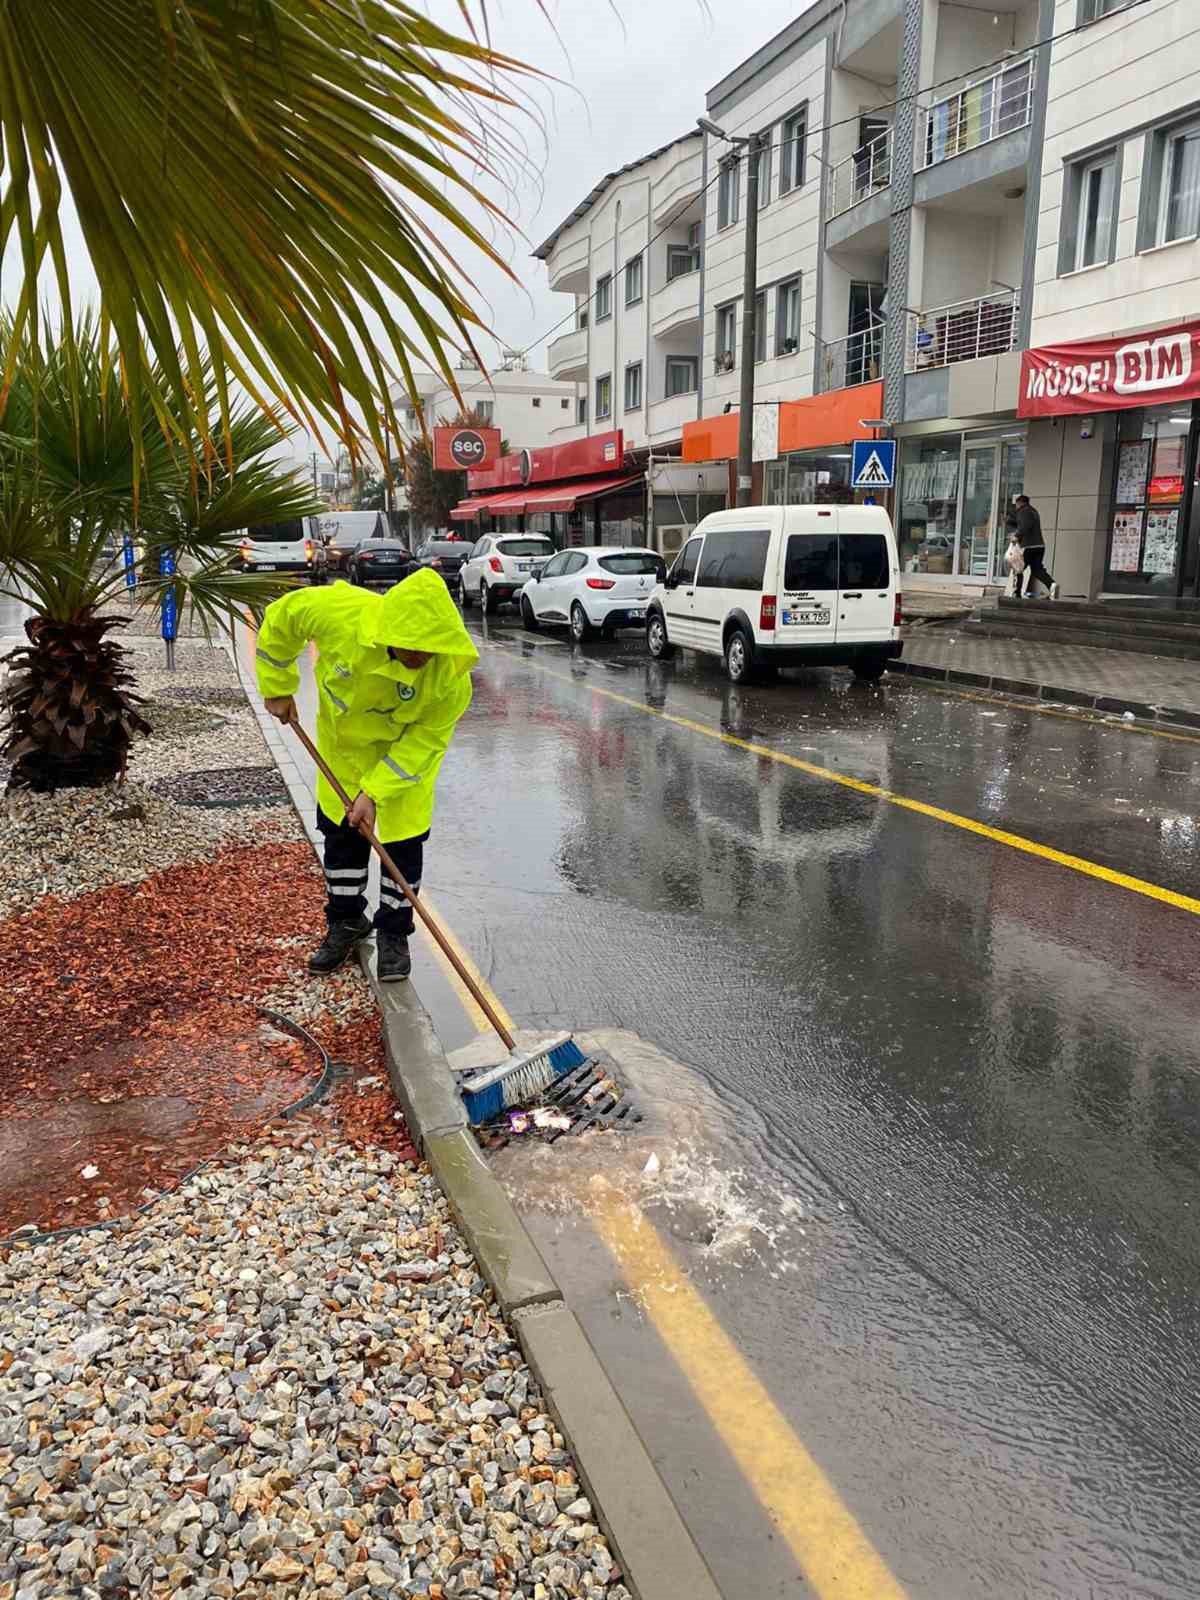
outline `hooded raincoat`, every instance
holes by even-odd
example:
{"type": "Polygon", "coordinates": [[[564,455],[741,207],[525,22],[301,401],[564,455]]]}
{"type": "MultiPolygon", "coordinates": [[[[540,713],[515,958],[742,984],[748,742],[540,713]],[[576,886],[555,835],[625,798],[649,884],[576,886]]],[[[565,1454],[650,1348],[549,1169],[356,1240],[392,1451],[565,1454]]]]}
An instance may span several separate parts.
{"type": "MultiPolygon", "coordinates": [[[[364,791],[377,805],[376,832],[387,843],[423,835],[431,826],[436,778],[455,725],[472,698],[470,673],[479,656],[442,578],[423,568],[381,595],[338,582],[329,587],[298,589],[267,606],[257,638],[257,682],[264,699],[293,695],[299,687],[298,657],[310,641],[319,649],[314,672],[319,695],[317,742],[319,750],[351,796],[364,791]],[[388,656],[388,646],[433,653],[422,668],[411,669],[388,656]]],[[[334,823],[343,821],[345,810],[324,778],[318,777],[319,808],[334,823]]]]}

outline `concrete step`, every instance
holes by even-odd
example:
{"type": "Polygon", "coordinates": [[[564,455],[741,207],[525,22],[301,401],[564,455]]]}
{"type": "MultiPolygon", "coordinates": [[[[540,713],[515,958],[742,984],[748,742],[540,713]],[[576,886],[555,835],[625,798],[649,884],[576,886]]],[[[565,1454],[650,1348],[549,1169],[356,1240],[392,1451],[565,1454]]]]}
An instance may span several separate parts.
{"type": "Polygon", "coordinates": [[[1020,601],[1004,598],[993,608],[985,607],[981,614],[985,619],[994,617],[1025,629],[1046,625],[1177,640],[1200,640],[1200,612],[1185,608],[1141,609],[1131,606],[1088,603],[1068,600],[1052,601],[1020,601]]]}
{"type": "Polygon", "coordinates": [[[962,626],[963,637],[1008,639],[1031,644],[1061,644],[1105,649],[1157,656],[1200,661],[1200,639],[1179,639],[1065,625],[1054,626],[1049,622],[1023,626],[1010,620],[1008,614],[986,613],[978,621],[972,620],[962,626]]]}

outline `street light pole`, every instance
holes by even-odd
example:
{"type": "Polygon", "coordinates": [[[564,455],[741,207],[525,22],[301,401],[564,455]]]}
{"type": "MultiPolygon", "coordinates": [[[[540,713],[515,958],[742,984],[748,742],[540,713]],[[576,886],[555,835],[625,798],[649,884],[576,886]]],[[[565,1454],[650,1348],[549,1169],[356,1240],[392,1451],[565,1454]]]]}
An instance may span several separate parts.
{"type": "Polygon", "coordinates": [[[740,507],[750,506],[752,500],[755,369],[757,338],[757,261],[759,198],[759,153],[764,135],[756,134],[749,137],[744,146],[748,165],[746,193],[747,213],[745,222],[743,306],[736,505],[740,507]]]}

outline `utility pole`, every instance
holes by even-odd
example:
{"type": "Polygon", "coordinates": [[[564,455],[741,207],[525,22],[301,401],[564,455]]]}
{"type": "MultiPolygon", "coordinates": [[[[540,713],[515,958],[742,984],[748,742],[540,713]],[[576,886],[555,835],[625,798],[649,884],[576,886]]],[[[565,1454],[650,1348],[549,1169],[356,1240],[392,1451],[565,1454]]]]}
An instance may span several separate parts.
{"type": "Polygon", "coordinates": [[[764,143],[769,143],[770,134],[731,135],[709,119],[702,117],[697,120],[702,131],[731,145],[747,159],[746,210],[744,248],[743,304],[736,503],[738,507],[749,506],[752,500],[755,369],[757,334],[757,271],[759,192],[759,156],[764,143]]]}
{"type": "Polygon", "coordinates": [[[754,134],[746,143],[747,175],[747,213],[745,221],[743,306],[736,505],[749,507],[752,498],[755,370],[757,339],[757,272],[759,197],[759,156],[762,140],[770,135],[754,134]]]}

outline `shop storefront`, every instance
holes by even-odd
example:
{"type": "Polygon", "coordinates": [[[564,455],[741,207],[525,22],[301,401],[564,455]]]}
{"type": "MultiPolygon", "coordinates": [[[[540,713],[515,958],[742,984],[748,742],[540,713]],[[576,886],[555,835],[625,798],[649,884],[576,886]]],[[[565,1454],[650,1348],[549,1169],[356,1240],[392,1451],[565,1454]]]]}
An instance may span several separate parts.
{"type": "Polygon", "coordinates": [[[451,519],[468,538],[488,533],[547,533],[557,548],[599,544],[645,544],[646,478],[625,457],[623,431],[616,431],[563,445],[510,453],[491,468],[468,472],[468,496],[451,511],[451,519]]]}
{"type": "Polygon", "coordinates": [[[1025,428],[1011,424],[987,430],[922,435],[901,440],[895,521],[903,573],[984,586],[1000,584],[1007,580],[1004,557],[1013,516],[1013,501],[1024,489],[1026,448],[1025,428]]]}
{"type": "Polygon", "coordinates": [[[1099,429],[1105,441],[1099,498],[1103,593],[1170,600],[1200,595],[1200,494],[1197,483],[1200,442],[1200,321],[1171,328],[1072,345],[1039,347],[1025,351],[1022,362],[1019,414],[1029,418],[1077,419],[1082,438],[1099,429]]]}

